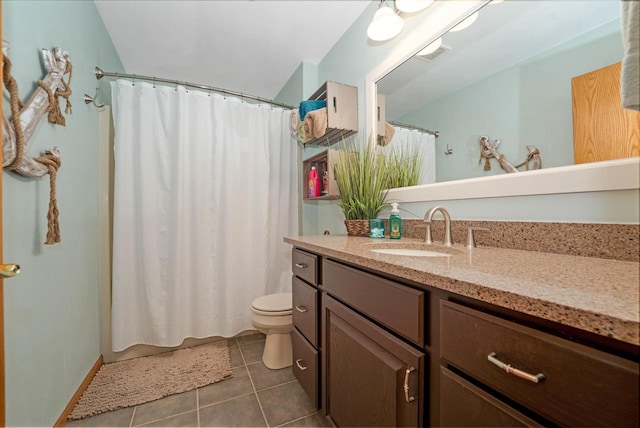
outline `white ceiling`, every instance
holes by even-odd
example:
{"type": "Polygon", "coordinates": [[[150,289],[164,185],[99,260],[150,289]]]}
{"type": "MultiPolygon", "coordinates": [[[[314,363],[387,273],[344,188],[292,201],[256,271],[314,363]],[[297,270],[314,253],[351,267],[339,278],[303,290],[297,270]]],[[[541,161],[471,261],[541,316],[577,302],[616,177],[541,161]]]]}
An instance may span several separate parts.
{"type": "Polygon", "coordinates": [[[219,0],[211,1],[94,0],[127,73],[139,74],[204,84],[267,98],[274,98],[303,60],[317,65],[369,4],[369,0],[348,1],[344,0],[219,0]]]}

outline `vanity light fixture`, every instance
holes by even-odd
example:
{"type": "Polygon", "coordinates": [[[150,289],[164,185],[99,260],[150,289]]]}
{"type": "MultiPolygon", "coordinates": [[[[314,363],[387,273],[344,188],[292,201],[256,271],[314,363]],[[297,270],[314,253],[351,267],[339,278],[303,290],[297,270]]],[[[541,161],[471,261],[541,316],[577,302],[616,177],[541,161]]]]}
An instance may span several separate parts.
{"type": "Polygon", "coordinates": [[[435,0],[397,0],[393,1],[393,5],[389,5],[386,0],[381,0],[379,7],[374,16],[372,22],[368,25],[367,34],[370,39],[376,41],[385,41],[391,39],[399,34],[402,30],[404,25],[404,21],[399,15],[400,12],[405,13],[414,13],[425,9],[432,4],[435,0]]]}
{"type": "Polygon", "coordinates": [[[455,32],[460,31],[467,28],[475,22],[478,17],[479,13],[480,12],[475,12],[475,13],[471,15],[454,27],[449,30],[451,32],[455,32]]]}
{"type": "Polygon", "coordinates": [[[396,14],[392,7],[387,4],[385,0],[381,0],[380,5],[367,29],[367,34],[370,39],[376,41],[386,41],[398,35],[403,30],[404,23],[401,17],[396,14]]]}

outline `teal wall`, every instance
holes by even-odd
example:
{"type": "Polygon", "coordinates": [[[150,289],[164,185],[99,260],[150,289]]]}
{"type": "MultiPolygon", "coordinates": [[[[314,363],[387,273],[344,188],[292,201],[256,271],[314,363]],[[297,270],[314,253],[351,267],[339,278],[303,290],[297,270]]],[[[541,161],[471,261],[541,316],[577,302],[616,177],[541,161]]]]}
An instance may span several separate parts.
{"type": "MultiPolygon", "coordinates": [[[[300,101],[307,99],[317,90],[317,65],[303,61],[296,70],[274,100],[297,107],[300,101]]],[[[307,230],[316,230],[318,219],[318,213],[314,202],[306,201],[300,198],[302,202],[299,209],[300,227],[300,232],[307,230]]],[[[300,148],[298,152],[298,164],[301,164],[302,160],[314,155],[321,150],[317,148],[310,147],[304,149],[300,148]]],[[[302,185],[303,180],[301,169],[298,172],[298,180],[299,186],[298,191],[301,195],[304,188],[302,185]]]]}
{"type": "MultiPolygon", "coordinates": [[[[101,86],[99,102],[109,103],[108,82],[97,82],[92,71],[96,65],[110,71],[124,71],[110,38],[92,1],[6,1],[2,3],[3,38],[11,43],[10,55],[13,65],[12,72],[18,83],[22,100],[26,100],[35,88],[34,82],[44,76],[39,48],[60,47],[68,51],[73,65],[72,91],[73,114],[68,116],[66,127],[54,126],[43,119],[28,146],[28,152],[32,157],[57,144],[62,151],[62,165],[57,177],[57,194],[62,242],[52,246],[42,245],[46,237],[49,184],[47,176],[37,179],[24,178],[11,172],[3,171],[3,208],[4,260],[21,264],[22,273],[17,277],[5,282],[6,426],[52,426],[100,355],[98,268],[98,110],[83,103],[84,92],[93,95],[96,87],[101,86]]],[[[5,95],[4,107],[6,116],[9,110],[5,95]]]]}
{"type": "Polygon", "coordinates": [[[573,164],[573,128],[571,78],[620,61],[623,55],[619,20],[607,24],[575,40],[567,42],[522,63],[501,71],[492,76],[394,120],[441,131],[437,146],[443,147],[447,145],[454,151],[453,155],[445,156],[443,150],[436,151],[436,173],[438,182],[483,176],[505,174],[495,159],[491,161],[492,167],[491,171],[483,171],[484,162],[478,163],[479,153],[478,136],[485,135],[502,141],[499,149],[511,163],[517,164],[527,157],[526,145],[536,146],[540,151],[544,168],[573,164]],[[587,39],[588,43],[578,43],[587,39]]]}
{"type": "MultiPolygon", "coordinates": [[[[404,216],[420,219],[430,207],[440,203],[448,207],[453,217],[460,219],[481,219],[514,221],[630,223],[636,224],[640,222],[640,191],[630,190],[607,192],[588,192],[571,194],[460,200],[420,202],[402,204],[404,216]]],[[[366,30],[377,8],[377,4],[371,4],[318,65],[318,86],[328,79],[358,87],[360,137],[364,139],[365,119],[365,77],[401,44],[418,32],[418,15],[405,18],[405,28],[399,36],[387,42],[375,43],[367,39],[366,30]]],[[[317,234],[327,230],[336,234],[346,233],[343,223],[344,217],[334,203],[325,201],[306,202],[305,210],[313,221],[305,220],[303,234],[317,234]]],[[[514,86],[524,77],[511,75],[514,86]]],[[[517,111],[510,114],[517,120],[522,117],[517,111]]],[[[503,101],[508,107],[509,101],[502,97],[495,101],[503,101]]],[[[456,153],[464,155],[466,149],[460,149],[456,153]]],[[[476,165],[478,160],[477,149],[474,153],[476,165]]],[[[534,67],[526,72],[539,72],[534,67]]],[[[496,134],[490,138],[505,138],[496,134]]],[[[428,128],[435,129],[436,125],[429,124],[428,128]]],[[[383,218],[389,212],[382,212],[383,218]]],[[[554,149],[549,147],[551,155],[554,149]]],[[[424,13],[431,13],[428,8],[424,13]]]]}

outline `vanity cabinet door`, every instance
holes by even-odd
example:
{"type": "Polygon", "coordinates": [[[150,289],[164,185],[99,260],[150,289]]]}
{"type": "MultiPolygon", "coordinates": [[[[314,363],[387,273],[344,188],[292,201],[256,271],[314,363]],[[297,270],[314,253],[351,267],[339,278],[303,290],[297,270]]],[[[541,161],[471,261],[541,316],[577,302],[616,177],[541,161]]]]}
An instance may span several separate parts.
{"type": "Polygon", "coordinates": [[[323,412],[337,426],[366,426],[370,427],[395,426],[422,426],[423,421],[424,383],[424,354],[346,307],[332,298],[323,296],[322,334],[323,338],[323,412]]]}

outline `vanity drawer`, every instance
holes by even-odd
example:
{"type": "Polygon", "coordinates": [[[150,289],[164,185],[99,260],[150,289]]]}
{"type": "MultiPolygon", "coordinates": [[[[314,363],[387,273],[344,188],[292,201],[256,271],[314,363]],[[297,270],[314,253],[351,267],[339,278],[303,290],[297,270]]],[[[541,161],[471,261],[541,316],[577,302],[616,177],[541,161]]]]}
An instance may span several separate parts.
{"type": "Polygon", "coordinates": [[[293,274],[303,279],[313,285],[318,285],[318,256],[303,251],[296,248],[292,249],[292,270],[293,274]]]}
{"type": "Polygon", "coordinates": [[[445,427],[537,427],[542,426],[464,379],[444,367],[440,367],[440,426],[445,427]]]}
{"type": "Polygon", "coordinates": [[[639,371],[637,363],[578,344],[447,301],[441,301],[440,315],[441,329],[441,358],[453,366],[553,422],[561,425],[578,426],[638,426],[639,371]],[[488,360],[490,356],[532,375],[543,374],[545,378],[536,383],[507,372],[488,360]]]}
{"type": "Polygon", "coordinates": [[[323,289],[359,311],[421,347],[424,345],[424,292],[330,261],[323,261],[323,289]]]}
{"type": "Polygon", "coordinates": [[[304,390],[317,408],[318,406],[318,352],[305,339],[295,327],[292,332],[293,365],[292,369],[295,376],[304,390]]]}
{"type": "Polygon", "coordinates": [[[292,313],[293,319],[293,323],[298,329],[314,347],[318,347],[318,291],[314,288],[306,284],[297,277],[292,277],[292,285],[293,307],[292,313]]]}

